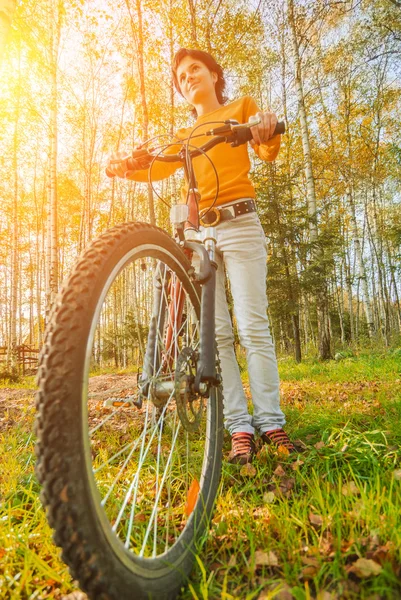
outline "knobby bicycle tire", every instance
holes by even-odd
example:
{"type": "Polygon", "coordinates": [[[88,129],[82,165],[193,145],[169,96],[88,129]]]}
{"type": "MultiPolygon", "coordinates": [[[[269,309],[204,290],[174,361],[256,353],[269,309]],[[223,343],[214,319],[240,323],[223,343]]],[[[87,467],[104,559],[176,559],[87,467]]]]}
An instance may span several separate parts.
{"type": "MultiPolygon", "coordinates": [[[[94,449],[88,440],[88,392],[85,386],[89,376],[88,347],[96,325],[102,299],[122,267],[137,257],[144,271],[157,260],[163,262],[185,291],[198,320],[200,313],[200,291],[188,274],[190,264],[177,243],[159,228],[141,223],[127,223],[113,228],[94,241],[84,253],[59,293],[52,311],[41,354],[38,381],[36,433],[38,438],[36,471],[42,487],[42,501],[47,510],[49,522],[55,531],[54,540],[62,549],[62,555],[73,576],[92,600],[148,599],[169,600],[176,597],[192,567],[197,549],[208,527],[220,478],[223,430],[221,390],[212,387],[208,398],[197,401],[205,404],[205,435],[197,440],[196,433],[184,434],[178,422],[168,464],[164,461],[162,436],[168,429],[164,422],[173,423],[174,403],[161,408],[162,415],[149,431],[159,436],[157,474],[155,507],[151,516],[135,515],[129,525],[135,530],[137,516],[149,519],[150,536],[154,535],[153,552],[147,550],[146,539],[139,555],[126,547],[114,531],[116,520],[110,522],[103,507],[92,464],[94,449]],[[169,496],[163,507],[167,516],[158,516],[161,493],[166,494],[161,479],[162,469],[172,468],[174,444],[178,434],[185,440],[186,448],[198,448],[197,444],[203,444],[202,457],[196,459],[201,466],[200,489],[194,506],[186,518],[177,500],[169,496]],[[178,525],[174,536],[166,523],[171,510],[178,525]],[[166,550],[160,552],[158,535],[164,535],[166,550]],[[156,532],[161,518],[161,533],[156,532]]],[[[177,496],[185,494],[184,484],[175,473],[170,478],[171,488],[177,496]]],[[[124,424],[140,418],[124,412],[124,424]]],[[[177,344],[182,342],[185,332],[176,333],[177,344]]],[[[186,466],[181,445],[178,460],[186,466]]],[[[186,457],[188,474],[195,466],[186,457]]],[[[118,452],[105,465],[114,465],[118,452]]],[[[145,470],[145,457],[136,471],[145,470]]],[[[191,355],[191,349],[185,348],[185,356],[191,355]]],[[[131,528],[126,539],[131,544],[131,528]]],[[[141,475],[136,475],[138,489],[141,475]]],[[[124,497],[131,501],[132,492],[124,497]]]]}

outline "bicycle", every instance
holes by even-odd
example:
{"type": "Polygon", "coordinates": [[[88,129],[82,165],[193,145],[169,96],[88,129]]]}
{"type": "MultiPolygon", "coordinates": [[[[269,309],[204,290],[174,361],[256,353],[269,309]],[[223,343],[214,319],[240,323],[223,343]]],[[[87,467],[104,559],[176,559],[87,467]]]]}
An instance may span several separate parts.
{"type": "MultiPolygon", "coordinates": [[[[256,124],[227,121],[206,133],[214,137],[198,148],[191,149],[189,139],[174,156],[154,153],[153,160],[182,162],[188,184],[187,204],[173,205],[170,216],[175,230],[175,240],[160,228],[144,223],[125,223],[105,232],[86,249],[60,291],[50,317],[40,361],[37,401],[37,474],[42,487],[42,500],[64,561],[89,597],[98,600],[152,599],[174,599],[191,571],[197,551],[206,535],[220,481],[223,435],[222,394],[214,328],[215,252],[214,226],[218,223],[219,208],[209,207],[200,218],[213,217],[202,244],[197,237],[199,229],[198,198],[192,160],[220,143],[243,144],[252,138],[250,127],[256,124]],[[88,391],[90,380],[101,357],[111,357],[119,344],[139,373],[124,397],[113,397],[110,389],[104,402],[96,401],[88,391]],[[191,256],[199,256],[199,269],[191,265],[191,256]]],[[[135,168],[143,151],[136,151],[128,163],[135,168]]],[[[284,123],[278,124],[277,134],[284,132],[284,123]]]]}

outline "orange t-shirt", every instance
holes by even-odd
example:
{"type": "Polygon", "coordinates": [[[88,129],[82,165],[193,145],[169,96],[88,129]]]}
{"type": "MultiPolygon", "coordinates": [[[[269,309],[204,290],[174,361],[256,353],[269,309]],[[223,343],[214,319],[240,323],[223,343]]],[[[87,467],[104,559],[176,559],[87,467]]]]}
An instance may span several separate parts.
{"type": "MultiPolygon", "coordinates": [[[[213,162],[219,177],[219,195],[214,205],[218,206],[242,198],[255,198],[255,189],[249,178],[250,162],[247,143],[233,149],[230,144],[222,143],[208,151],[208,156],[213,162]]],[[[180,150],[180,141],[186,139],[197,126],[205,124],[194,132],[194,136],[204,133],[208,130],[219,126],[219,122],[229,119],[234,119],[241,123],[248,122],[250,117],[260,111],[253,98],[245,96],[204,115],[200,116],[193,127],[179,129],[176,134],[174,143],[164,150],[163,154],[174,154],[180,150]]],[[[216,191],[216,176],[210,161],[203,155],[192,160],[198,187],[201,197],[199,205],[200,209],[209,207],[214,202],[216,191]]],[[[281,136],[277,134],[265,144],[252,146],[259,158],[265,161],[273,161],[279,152],[281,136]]],[[[169,176],[182,166],[181,162],[167,163],[156,161],[153,165],[151,174],[152,180],[159,180],[169,176]]],[[[144,182],[148,181],[148,172],[140,170],[133,173],[129,178],[138,181],[144,182]]],[[[191,139],[190,144],[198,147],[213,138],[201,135],[191,139]]],[[[182,188],[182,197],[185,202],[187,191],[187,185],[182,188]]]]}

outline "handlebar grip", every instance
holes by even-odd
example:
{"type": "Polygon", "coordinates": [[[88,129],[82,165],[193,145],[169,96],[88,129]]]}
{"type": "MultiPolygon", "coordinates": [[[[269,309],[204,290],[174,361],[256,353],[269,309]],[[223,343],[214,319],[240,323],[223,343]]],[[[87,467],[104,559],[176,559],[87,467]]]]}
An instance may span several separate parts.
{"type": "MultiPolygon", "coordinates": [[[[237,130],[236,135],[237,133],[237,138],[236,145],[242,144],[253,139],[252,133],[250,127],[245,129],[237,130]]],[[[277,123],[273,135],[281,134],[285,134],[285,123],[286,122],[282,121],[277,123]]]]}
{"type": "Polygon", "coordinates": [[[136,159],[132,157],[128,158],[127,158],[126,162],[128,170],[133,171],[137,170],[140,168],[136,159]]]}
{"type": "MultiPolygon", "coordinates": [[[[277,122],[273,135],[282,134],[284,134],[286,130],[285,123],[284,121],[281,121],[277,122]]],[[[250,135],[249,139],[252,139],[252,134],[250,128],[249,131],[250,135]]]]}

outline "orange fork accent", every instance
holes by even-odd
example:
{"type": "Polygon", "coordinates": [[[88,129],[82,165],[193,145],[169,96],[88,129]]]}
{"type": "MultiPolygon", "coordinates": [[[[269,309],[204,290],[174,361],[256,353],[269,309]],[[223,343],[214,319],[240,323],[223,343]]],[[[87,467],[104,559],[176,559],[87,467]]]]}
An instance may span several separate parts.
{"type": "Polygon", "coordinates": [[[193,511],[195,507],[198,496],[199,495],[200,487],[199,483],[197,479],[193,479],[189,488],[187,495],[187,501],[185,507],[185,514],[189,517],[193,511]]]}
{"type": "Polygon", "coordinates": [[[173,364],[176,348],[176,339],[174,336],[179,330],[182,323],[182,317],[185,298],[185,294],[181,282],[175,277],[170,280],[169,287],[170,297],[168,325],[166,333],[165,346],[166,351],[163,362],[171,369],[173,364]]]}

